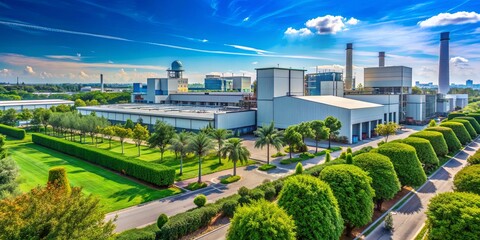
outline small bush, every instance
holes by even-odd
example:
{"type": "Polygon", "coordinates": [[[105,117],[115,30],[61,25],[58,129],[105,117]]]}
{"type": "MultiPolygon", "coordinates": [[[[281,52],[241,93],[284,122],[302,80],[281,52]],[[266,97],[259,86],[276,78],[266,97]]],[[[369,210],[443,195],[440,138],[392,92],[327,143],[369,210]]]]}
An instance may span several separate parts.
{"type": "Polygon", "coordinates": [[[244,186],[243,186],[239,188],[238,193],[241,197],[246,196],[248,196],[250,194],[251,190],[244,186]]]}
{"type": "Polygon", "coordinates": [[[199,183],[198,182],[194,182],[189,184],[187,184],[189,185],[185,188],[192,191],[199,189],[204,188],[208,186],[207,184],[203,182],[199,183]]]}
{"type": "Polygon", "coordinates": [[[227,184],[239,181],[241,178],[240,176],[236,175],[237,176],[232,176],[225,178],[221,179],[221,183],[226,184],[227,184]]]}
{"type": "Polygon", "coordinates": [[[346,158],[346,164],[352,164],[353,162],[353,158],[351,153],[347,153],[346,158]]]}
{"type": "Polygon", "coordinates": [[[304,172],[304,174],[308,174],[313,176],[318,177],[325,167],[338,164],[344,164],[346,163],[344,159],[336,158],[338,159],[332,160],[333,161],[323,163],[307,169],[304,172]]]}
{"type": "Polygon", "coordinates": [[[325,158],[325,162],[330,162],[331,161],[331,157],[330,152],[327,152],[325,158]]]}
{"type": "Polygon", "coordinates": [[[386,143],[383,139],[382,141],[378,142],[377,145],[379,147],[386,143]]]}
{"type": "Polygon", "coordinates": [[[443,122],[439,125],[442,127],[446,127],[452,129],[459,141],[464,145],[472,141],[472,139],[466,128],[463,124],[456,122],[443,122]]]}
{"type": "Polygon", "coordinates": [[[394,228],[393,221],[392,213],[390,211],[385,218],[384,222],[384,226],[386,230],[391,231],[393,231],[394,228]]]}
{"type": "Polygon", "coordinates": [[[341,159],[346,159],[346,155],[347,153],[346,152],[342,152],[339,156],[338,158],[341,159]]]}
{"type": "Polygon", "coordinates": [[[273,183],[276,193],[277,196],[283,188],[284,182],[284,181],[280,179],[273,182],[273,183]]]}
{"type": "Polygon", "coordinates": [[[287,154],[280,152],[278,152],[272,155],[270,156],[273,158],[286,156],[287,154]]]}
{"type": "Polygon", "coordinates": [[[206,204],[207,200],[206,196],[202,194],[197,195],[194,199],[194,204],[198,207],[202,207],[206,204]]]}
{"type": "Polygon", "coordinates": [[[348,147],[347,150],[347,154],[350,153],[351,155],[352,151],[351,147],[348,147]]]}
{"type": "Polygon", "coordinates": [[[353,152],[352,155],[352,157],[354,157],[360,154],[366,153],[370,152],[373,148],[372,146],[368,146],[364,147],[358,150],[353,152]]]}
{"type": "Polygon", "coordinates": [[[277,168],[277,166],[272,164],[265,164],[261,166],[258,168],[260,171],[266,171],[277,168]]]}
{"type": "Polygon", "coordinates": [[[159,229],[163,227],[168,221],[168,216],[165,214],[160,214],[157,220],[157,226],[159,229]]]}
{"type": "Polygon", "coordinates": [[[269,201],[272,201],[277,195],[277,193],[275,188],[272,183],[271,185],[264,186],[263,192],[264,190],[264,198],[269,201]]]}
{"type": "Polygon", "coordinates": [[[465,113],[457,112],[452,112],[448,114],[448,120],[449,120],[453,119],[457,117],[462,117],[467,115],[465,113]]]}
{"type": "Polygon", "coordinates": [[[133,239],[138,240],[155,240],[156,238],[156,231],[158,231],[156,224],[152,224],[144,228],[138,229],[133,229],[125,231],[115,236],[115,240],[129,240],[133,239]]]}
{"type": "Polygon", "coordinates": [[[300,162],[298,163],[297,164],[295,169],[295,173],[298,174],[302,174],[303,172],[303,166],[300,162]]]}
{"type": "Polygon", "coordinates": [[[471,165],[475,165],[480,164],[480,153],[476,153],[473,155],[469,156],[469,159],[468,157],[467,162],[471,165]]]}
{"type": "Polygon", "coordinates": [[[308,159],[313,158],[316,156],[313,154],[308,152],[304,152],[300,154],[299,157],[303,159],[308,159]]]}
{"type": "Polygon", "coordinates": [[[265,193],[260,189],[253,189],[250,193],[249,195],[252,200],[257,201],[265,198],[265,193]]]}
{"type": "Polygon", "coordinates": [[[468,192],[478,194],[480,194],[480,165],[472,165],[464,168],[457,173],[454,178],[454,185],[455,191],[464,192],[468,192]]]}
{"type": "Polygon", "coordinates": [[[455,118],[456,119],[449,120],[449,122],[455,122],[462,123],[465,127],[469,134],[472,139],[474,139],[477,135],[477,134],[475,130],[468,120],[459,119],[455,118]]]}
{"type": "Polygon", "coordinates": [[[442,133],[447,144],[449,152],[454,152],[461,149],[462,145],[460,141],[457,137],[452,129],[448,127],[442,127],[439,126],[435,127],[431,127],[424,129],[427,131],[434,131],[442,133]]]}
{"type": "Polygon", "coordinates": [[[455,119],[454,117],[454,121],[456,119],[460,119],[469,121],[469,122],[472,126],[477,134],[477,135],[480,134],[480,125],[475,118],[471,117],[456,117],[455,119]]]}
{"type": "Polygon", "coordinates": [[[230,201],[225,201],[222,206],[222,211],[223,215],[228,217],[230,218],[234,216],[234,211],[235,213],[236,208],[238,205],[238,201],[232,200],[228,200],[230,201]]]}
{"type": "Polygon", "coordinates": [[[0,133],[17,139],[24,139],[26,135],[26,133],[24,129],[22,129],[5,125],[4,124],[0,124],[0,133]]]}
{"type": "Polygon", "coordinates": [[[64,167],[54,167],[49,170],[48,181],[48,183],[53,185],[58,188],[63,188],[67,194],[71,192],[71,187],[68,180],[66,171],[64,167]]]}
{"type": "Polygon", "coordinates": [[[421,131],[410,135],[411,137],[415,137],[422,138],[428,140],[431,144],[437,156],[444,156],[448,154],[448,147],[446,142],[442,134],[438,132],[428,131],[421,131]]]}

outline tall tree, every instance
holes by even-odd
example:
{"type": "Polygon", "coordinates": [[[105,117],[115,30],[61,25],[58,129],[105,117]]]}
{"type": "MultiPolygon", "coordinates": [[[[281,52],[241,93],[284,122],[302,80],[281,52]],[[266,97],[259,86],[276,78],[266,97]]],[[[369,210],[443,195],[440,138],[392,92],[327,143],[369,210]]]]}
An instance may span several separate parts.
{"type": "Polygon", "coordinates": [[[202,159],[208,152],[214,148],[213,143],[211,139],[208,135],[202,132],[200,132],[192,137],[189,143],[188,148],[189,151],[194,153],[198,158],[198,164],[199,168],[198,173],[198,183],[202,183],[201,178],[202,174],[201,173],[202,159]]]}
{"type": "Polygon", "coordinates": [[[9,108],[3,112],[3,114],[0,118],[1,123],[5,124],[6,125],[13,126],[16,124],[17,120],[17,113],[15,109],[11,108],[9,108]]]}
{"type": "Polygon", "coordinates": [[[111,150],[111,141],[112,139],[115,135],[115,127],[117,126],[108,126],[102,129],[102,134],[104,134],[107,138],[109,141],[109,147],[111,150]]]}
{"type": "Polygon", "coordinates": [[[378,124],[376,128],[375,127],[375,132],[379,135],[385,137],[385,142],[388,142],[388,138],[390,134],[391,135],[395,134],[399,127],[399,126],[397,123],[393,122],[389,122],[385,124],[378,124]]]}
{"type": "Polygon", "coordinates": [[[141,145],[144,140],[148,139],[149,135],[149,132],[147,128],[138,123],[134,127],[132,136],[138,148],[138,155],[139,157],[141,153],[140,151],[141,145]]]}
{"type": "Polygon", "coordinates": [[[244,146],[243,145],[242,139],[238,138],[231,138],[227,140],[227,141],[220,151],[223,157],[227,157],[229,160],[233,162],[234,166],[233,176],[236,176],[236,170],[237,162],[239,162],[243,164],[247,163],[250,156],[250,153],[248,149],[244,146]]]}
{"type": "Polygon", "coordinates": [[[5,141],[5,136],[0,135],[0,200],[12,194],[17,192],[18,188],[18,183],[16,179],[18,175],[18,167],[16,163],[13,159],[7,157],[7,151],[4,147],[5,141]]]}
{"type": "Polygon", "coordinates": [[[331,146],[331,141],[332,137],[337,136],[339,133],[340,128],[341,130],[342,124],[337,118],[336,118],[332,116],[328,116],[324,121],[325,125],[329,130],[328,141],[329,139],[329,145],[328,147],[330,150],[331,146]]]}
{"type": "Polygon", "coordinates": [[[77,107],[82,107],[86,106],[85,100],[84,102],[82,99],[76,99],[74,102],[74,106],[77,107]]]}
{"type": "Polygon", "coordinates": [[[301,122],[300,124],[296,125],[295,126],[296,131],[301,134],[302,138],[302,141],[305,145],[305,138],[309,138],[314,136],[313,130],[312,130],[310,122],[301,122]]]}
{"type": "Polygon", "coordinates": [[[231,135],[231,131],[224,129],[214,129],[210,131],[209,135],[216,141],[218,148],[217,147],[217,152],[219,163],[220,165],[221,163],[221,150],[223,146],[226,139],[231,135]]]}
{"type": "Polygon", "coordinates": [[[121,153],[123,156],[124,152],[124,143],[125,139],[131,137],[132,135],[132,130],[128,128],[124,128],[123,126],[119,125],[118,125],[114,127],[115,136],[116,136],[120,139],[121,145],[121,149],[122,151],[121,153]]]}
{"type": "Polygon", "coordinates": [[[125,124],[124,126],[125,128],[129,128],[133,130],[134,130],[135,125],[133,121],[131,119],[127,119],[125,124]]]}
{"type": "Polygon", "coordinates": [[[24,108],[19,114],[18,112],[17,118],[22,121],[28,121],[32,119],[33,118],[33,114],[28,108],[24,108]]]}
{"type": "Polygon", "coordinates": [[[282,140],[284,144],[288,145],[289,149],[289,154],[290,160],[292,157],[293,149],[298,145],[302,143],[302,135],[295,130],[298,129],[294,126],[289,126],[284,132],[282,140]]]}
{"type": "Polygon", "coordinates": [[[318,151],[318,145],[319,141],[320,141],[327,138],[329,135],[329,128],[326,127],[324,122],[320,120],[314,120],[313,122],[312,120],[310,125],[313,133],[313,137],[316,143],[316,148],[315,153],[319,152],[318,151]]]}
{"type": "Polygon", "coordinates": [[[175,131],[174,127],[166,123],[167,122],[157,120],[157,121],[154,127],[154,131],[153,133],[148,140],[148,145],[152,148],[158,147],[160,149],[161,157],[161,161],[163,161],[163,156],[167,146],[175,133],[175,131]]]}
{"type": "Polygon", "coordinates": [[[271,124],[267,126],[263,126],[255,131],[254,133],[257,137],[256,141],[255,142],[255,148],[258,148],[263,149],[266,145],[267,149],[267,164],[269,164],[270,156],[270,145],[274,146],[277,151],[280,151],[283,143],[281,139],[282,139],[282,132],[275,128],[273,122],[271,122],[271,124]]]}
{"type": "Polygon", "coordinates": [[[175,134],[171,140],[170,144],[170,149],[178,153],[180,157],[180,170],[179,175],[183,175],[183,160],[186,156],[188,152],[188,147],[191,136],[190,132],[183,131],[181,133],[175,134]]]}

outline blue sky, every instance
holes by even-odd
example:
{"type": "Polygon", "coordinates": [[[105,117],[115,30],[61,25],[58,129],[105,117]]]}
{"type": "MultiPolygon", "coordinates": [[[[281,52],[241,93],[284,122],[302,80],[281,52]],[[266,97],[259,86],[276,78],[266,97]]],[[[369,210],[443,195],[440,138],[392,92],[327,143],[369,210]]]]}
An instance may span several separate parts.
{"type": "Polygon", "coordinates": [[[255,68],[273,66],[303,68],[310,72],[320,69],[342,70],[345,63],[345,44],[351,41],[354,45],[354,69],[357,82],[363,82],[363,67],[376,66],[378,51],[386,51],[386,65],[405,65],[413,68],[414,81],[437,83],[438,73],[439,33],[450,30],[451,82],[463,83],[469,78],[480,84],[480,2],[476,0],[403,1],[357,1],[351,0],[337,1],[307,0],[281,1],[241,1],[202,0],[148,1],[100,1],[82,0],[72,1],[0,0],[0,81],[14,82],[17,76],[23,81],[30,83],[51,82],[98,82],[100,72],[104,74],[106,81],[116,83],[145,82],[147,77],[165,77],[165,71],[173,60],[181,60],[186,70],[185,74],[191,82],[203,82],[204,75],[214,73],[229,75],[246,74],[255,79],[255,68]]]}

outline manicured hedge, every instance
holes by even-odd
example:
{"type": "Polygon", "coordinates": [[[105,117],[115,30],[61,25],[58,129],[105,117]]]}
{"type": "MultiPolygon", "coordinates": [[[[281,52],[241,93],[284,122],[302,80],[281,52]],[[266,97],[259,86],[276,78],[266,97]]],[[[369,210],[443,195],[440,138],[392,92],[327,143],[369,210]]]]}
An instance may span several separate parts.
{"type": "Polygon", "coordinates": [[[425,170],[434,168],[435,167],[439,165],[439,159],[438,159],[434,150],[431,144],[427,139],[416,137],[411,136],[406,138],[402,140],[402,142],[411,146],[415,148],[420,162],[424,164],[424,168],[425,170]]]}
{"type": "Polygon", "coordinates": [[[461,119],[469,121],[472,126],[477,134],[477,135],[480,134],[480,125],[475,118],[467,116],[468,117],[458,117],[454,118],[454,120],[457,119],[461,119]]]}
{"type": "Polygon", "coordinates": [[[480,122],[480,113],[468,113],[467,115],[468,117],[472,117],[476,119],[479,124],[480,122]]]}
{"type": "Polygon", "coordinates": [[[412,137],[417,137],[429,140],[437,156],[444,156],[449,153],[448,152],[448,147],[446,142],[442,134],[438,132],[428,131],[422,131],[409,135],[412,137]]]}
{"type": "Polygon", "coordinates": [[[99,149],[86,146],[76,143],[54,137],[48,136],[41,134],[32,134],[32,141],[37,144],[70,155],[74,156],[79,158],[107,168],[113,170],[124,173],[128,175],[147,182],[160,186],[167,186],[174,183],[175,174],[175,170],[172,168],[158,164],[150,163],[143,161],[124,157],[114,153],[99,149]]]}
{"type": "Polygon", "coordinates": [[[461,149],[462,145],[460,141],[457,137],[452,129],[447,127],[442,127],[439,126],[435,127],[430,127],[424,130],[429,131],[433,131],[442,133],[445,140],[447,144],[449,152],[454,152],[461,149]]]}
{"type": "Polygon", "coordinates": [[[328,166],[339,164],[344,164],[347,162],[343,159],[338,158],[329,162],[326,162],[304,170],[304,174],[308,174],[313,176],[318,177],[323,169],[328,166]]]}
{"type": "Polygon", "coordinates": [[[468,158],[467,161],[469,164],[470,165],[475,165],[480,164],[480,153],[477,151],[476,153],[468,158]]]}
{"type": "Polygon", "coordinates": [[[472,139],[476,138],[477,134],[475,130],[468,120],[458,119],[451,119],[453,120],[449,120],[449,122],[455,122],[462,123],[465,127],[469,134],[472,139]]]}
{"type": "Polygon", "coordinates": [[[443,122],[439,125],[442,127],[446,127],[452,129],[459,141],[464,145],[472,141],[472,139],[465,127],[462,123],[454,122],[443,122]]]}
{"type": "Polygon", "coordinates": [[[0,124],[0,133],[18,139],[24,139],[26,135],[26,133],[24,129],[21,129],[9,126],[2,124],[0,124]]]}
{"type": "Polygon", "coordinates": [[[448,116],[448,120],[450,120],[457,117],[462,117],[467,115],[465,113],[457,112],[451,112],[453,113],[449,113],[448,116]]]}
{"type": "Polygon", "coordinates": [[[480,194],[480,165],[470,165],[472,166],[467,166],[461,170],[455,175],[454,180],[454,187],[455,191],[464,192],[469,192],[477,194],[480,194]]]}

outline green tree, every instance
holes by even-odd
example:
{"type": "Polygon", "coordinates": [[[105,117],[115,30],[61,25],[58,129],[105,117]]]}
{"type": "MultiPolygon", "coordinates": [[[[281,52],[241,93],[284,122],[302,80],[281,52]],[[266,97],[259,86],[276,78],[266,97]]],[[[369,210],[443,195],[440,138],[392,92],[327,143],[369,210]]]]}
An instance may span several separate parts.
{"type": "Polygon", "coordinates": [[[470,165],[472,166],[467,166],[461,170],[455,175],[454,180],[454,187],[455,191],[464,192],[469,192],[473,193],[478,194],[480,195],[480,165],[470,165]]]}
{"type": "Polygon", "coordinates": [[[297,227],[297,239],[315,240],[324,239],[339,239],[343,230],[343,222],[338,205],[337,201],[329,185],[317,178],[309,175],[297,175],[287,178],[278,198],[278,205],[286,211],[294,220],[297,227]]]}
{"type": "Polygon", "coordinates": [[[325,162],[330,162],[331,160],[331,155],[329,151],[327,150],[326,154],[325,155],[325,162]]]}
{"type": "Polygon", "coordinates": [[[2,153],[3,157],[0,160],[0,199],[2,199],[11,195],[12,194],[16,193],[18,189],[18,183],[16,180],[18,176],[18,167],[16,163],[13,159],[9,158],[5,158],[5,154],[2,153]]]}
{"type": "Polygon", "coordinates": [[[288,145],[289,149],[289,155],[290,159],[292,158],[292,154],[295,147],[302,143],[302,135],[296,131],[297,128],[293,126],[290,126],[285,130],[282,138],[282,142],[287,145],[288,145]]]}
{"type": "Polygon", "coordinates": [[[266,146],[267,150],[267,164],[270,164],[269,159],[270,161],[270,146],[273,145],[278,152],[282,147],[283,142],[282,141],[282,132],[278,131],[274,126],[274,122],[271,122],[271,124],[267,126],[263,126],[255,131],[254,133],[257,137],[256,141],[255,142],[255,148],[257,148],[264,149],[262,148],[266,146]]]}
{"type": "Polygon", "coordinates": [[[130,128],[128,129],[134,130],[135,126],[134,122],[130,119],[127,119],[125,124],[124,127],[126,128],[130,128]]]}
{"type": "Polygon", "coordinates": [[[351,153],[347,153],[346,156],[346,164],[353,164],[353,158],[351,153]]]}
{"type": "Polygon", "coordinates": [[[385,142],[388,142],[388,139],[389,135],[394,135],[398,129],[399,127],[400,126],[396,123],[394,122],[390,122],[386,124],[378,124],[376,128],[375,127],[375,132],[379,135],[385,137],[385,142]]]}
{"type": "Polygon", "coordinates": [[[318,151],[318,145],[319,141],[320,141],[327,138],[329,135],[329,128],[326,127],[324,122],[320,120],[314,120],[313,122],[312,120],[310,125],[313,132],[313,137],[315,141],[316,145],[315,153],[319,152],[318,151]]]}
{"type": "Polygon", "coordinates": [[[189,152],[193,152],[198,158],[198,163],[199,167],[198,174],[198,183],[201,183],[202,171],[201,172],[202,166],[202,159],[208,152],[214,148],[212,140],[204,133],[200,132],[192,137],[187,148],[189,152]]]}
{"type": "Polygon", "coordinates": [[[419,87],[415,86],[413,86],[411,90],[412,90],[412,94],[418,95],[419,94],[423,94],[422,88],[421,90],[419,87]]]}
{"type": "Polygon", "coordinates": [[[52,114],[51,110],[42,108],[38,108],[34,110],[33,114],[33,118],[32,120],[33,124],[38,125],[42,125],[44,128],[46,134],[47,131],[48,121],[52,114]]]}
{"type": "Polygon", "coordinates": [[[480,196],[472,193],[456,192],[439,193],[431,199],[426,213],[428,221],[428,229],[429,239],[435,240],[454,239],[477,239],[480,235],[480,196]]]}
{"type": "Polygon", "coordinates": [[[140,153],[141,144],[149,137],[149,133],[148,129],[140,124],[137,123],[134,128],[132,132],[132,137],[138,148],[138,156],[140,156],[141,152],[140,153]]]}
{"type": "Polygon", "coordinates": [[[216,141],[218,147],[217,150],[217,154],[219,162],[220,165],[221,163],[221,150],[224,144],[226,139],[231,135],[231,131],[224,129],[212,129],[209,133],[210,137],[216,141]]]}
{"type": "Polygon", "coordinates": [[[55,187],[64,189],[66,194],[69,194],[71,191],[69,180],[68,180],[66,171],[64,167],[54,167],[49,170],[48,180],[48,184],[49,184],[55,187]]]}
{"type": "Polygon", "coordinates": [[[167,122],[157,120],[157,121],[154,127],[154,130],[148,141],[149,146],[152,148],[158,147],[160,150],[161,155],[161,159],[159,160],[163,161],[163,156],[168,144],[174,135],[175,131],[174,127],[166,123],[167,122]]]}
{"type": "Polygon", "coordinates": [[[180,170],[179,175],[183,175],[183,160],[186,156],[188,152],[188,147],[191,136],[191,134],[187,132],[183,131],[177,134],[176,134],[172,137],[171,142],[170,149],[176,152],[180,155],[180,170]]]}
{"type": "Polygon", "coordinates": [[[267,239],[290,240],[295,240],[295,223],[292,218],[281,208],[275,204],[262,200],[252,204],[237,208],[231,221],[231,225],[226,236],[228,240],[262,240],[267,239]]]}
{"type": "Polygon", "coordinates": [[[157,220],[157,226],[159,229],[163,227],[168,221],[169,220],[167,215],[165,214],[160,214],[157,220]]]}
{"type": "Polygon", "coordinates": [[[124,152],[124,142],[126,138],[130,138],[132,135],[132,130],[128,128],[124,128],[123,126],[119,125],[115,126],[114,127],[115,136],[118,137],[121,143],[121,149],[122,151],[121,153],[123,156],[124,152]]]}
{"type": "Polygon", "coordinates": [[[86,196],[81,192],[81,188],[73,188],[70,194],[65,194],[65,189],[54,187],[48,184],[47,187],[38,187],[33,189],[29,192],[18,196],[14,198],[7,198],[0,201],[0,239],[95,239],[102,240],[111,239],[115,226],[112,221],[105,222],[105,214],[98,200],[91,195],[86,196]]]}
{"type": "Polygon", "coordinates": [[[201,194],[197,195],[194,199],[194,201],[193,201],[196,206],[200,208],[201,207],[205,206],[205,205],[207,201],[207,199],[205,195],[204,194],[201,194]]]}
{"type": "Polygon", "coordinates": [[[340,121],[336,118],[332,116],[328,116],[324,121],[325,125],[329,130],[329,134],[328,137],[329,143],[328,147],[330,150],[331,146],[331,141],[332,137],[337,136],[339,133],[340,128],[341,130],[342,125],[340,121]]]}
{"type": "Polygon", "coordinates": [[[28,121],[32,119],[33,118],[33,114],[28,108],[24,108],[19,114],[18,112],[17,118],[22,121],[28,121]]]}
{"type": "Polygon", "coordinates": [[[238,138],[229,138],[225,144],[222,148],[220,152],[223,157],[228,159],[233,162],[234,166],[233,170],[233,176],[236,176],[236,172],[237,162],[239,162],[243,164],[247,163],[250,156],[250,153],[248,149],[244,146],[243,147],[243,143],[242,139],[238,138]]]}
{"type": "Polygon", "coordinates": [[[300,134],[301,134],[302,138],[302,141],[305,145],[305,138],[307,138],[314,137],[314,133],[311,127],[311,123],[309,122],[302,122],[299,124],[294,126],[296,131],[300,134]]]}
{"type": "Polygon", "coordinates": [[[303,172],[303,166],[301,162],[298,162],[295,168],[295,174],[302,174],[303,172]]]}
{"type": "Polygon", "coordinates": [[[358,167],[367,172],[372,179],[372,187],[375,191],[375,195],[374,200],[376,204],[376,210],[381,211],[382,207],[382,203],[386,200],[390,200],[401,190],[401,186],[395,171],[392,163],[389,158],[380,154],[376,153],[363,153],[355,156],[353,160],[353,164],[358,167]]]}
{"type": "Polygon", "coordinates": [[[86,106],[85,100],[84,102],[82,99],[76,99],[74,102],[74,106],[77,107],[82,107],[86,106]]]}
{"type": "Polygon", "coordinates": [[[358,227],[366,225],[372,219],[374,206],[373,199],[375,192],[371,186],[372,180],[367,173],[354,165],[344,164],[338,164],[340,165],[327,166],[320,174],[319,178],[329,184],[335,196],[339,201],[339,206],[341,214],[346,226],[346,232],[347,236],[351,236],[351,233],[354,227],[358,227]]]}
{"type": "Polygon", "coordinates": [[[109,149],[111,149],[111,141],[112,139],[115,135],[115,130],[116,126],[106,126],[108,127],[104,127],[101,132],[102,132],[103,135],[106,136],[109,141],[109,149]]]}
{"type": "Polygon", "coordinates": [[[17,121],[17,113],[15,109],[11,108],[10,108],[6,110],[5,110],[1,116],[0,118],[0,122],[6,125],[12,126],[16,126],[15,125],[17,121]]]}

